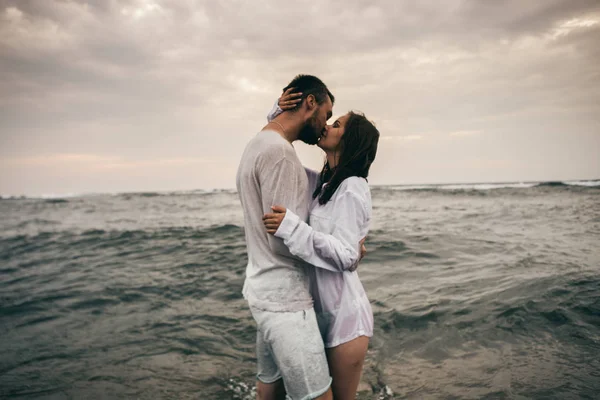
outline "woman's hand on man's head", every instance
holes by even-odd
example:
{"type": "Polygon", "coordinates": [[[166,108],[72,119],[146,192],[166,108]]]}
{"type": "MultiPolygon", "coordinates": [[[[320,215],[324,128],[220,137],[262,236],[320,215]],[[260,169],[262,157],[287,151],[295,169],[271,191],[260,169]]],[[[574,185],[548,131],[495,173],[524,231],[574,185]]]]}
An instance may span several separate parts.
{"type": "Polygon", "coordinates": [[[283,111],[290,110],[296,108],[297,104],[302,101],[302,93],[298,92],[294,93],[295,88],[291,87],[284,91],[278,101],[278,105],[283,111]]]}

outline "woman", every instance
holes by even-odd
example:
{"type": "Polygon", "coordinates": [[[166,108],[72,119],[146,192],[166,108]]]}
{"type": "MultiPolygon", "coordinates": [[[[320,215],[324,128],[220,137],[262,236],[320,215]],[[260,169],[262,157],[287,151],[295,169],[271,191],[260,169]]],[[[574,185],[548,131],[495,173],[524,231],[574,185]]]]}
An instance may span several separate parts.
{"type": "MultiPolygon", "coordinates": [[[[309,225],[302,221],[294,213],[278,205],[273,207],[273,213],[265,214],[264,223],[268,233],[282,239],[292,253],[317,268],[308,268],[315,311],[327,353],[330,370],[333,379],[332,388],[335,399],[355,399],[369,340],[373,333],[373,316],[371,306],[355,269],[360,258],[360,245],[367,234],[372,211],[370,191],[366,178],[376,155],[379,133],[372,123],[361,113],[349,112],[328,126],[319,140],[318,145],[326,153],[326,161],[321,173],[307,169],[313,199],[309,209],[309,225]]],[[[295,108],[299,94],[291,94],[291,88],[279,100],[279,105],[269,115],[269,121],[285,109],[295,108]]]]}

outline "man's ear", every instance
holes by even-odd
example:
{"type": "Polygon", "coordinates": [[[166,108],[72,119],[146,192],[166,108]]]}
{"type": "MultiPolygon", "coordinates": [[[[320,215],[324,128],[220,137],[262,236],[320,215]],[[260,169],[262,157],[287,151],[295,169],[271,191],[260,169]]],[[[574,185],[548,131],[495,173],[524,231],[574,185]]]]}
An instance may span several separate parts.
{"type": "Polygon", "coordinates": [[[313,94],[309,94],[306,98],[306,102],[308,110],[310,110],[314,109],[317,105],[316,99],[314,95],[313,94]]]}

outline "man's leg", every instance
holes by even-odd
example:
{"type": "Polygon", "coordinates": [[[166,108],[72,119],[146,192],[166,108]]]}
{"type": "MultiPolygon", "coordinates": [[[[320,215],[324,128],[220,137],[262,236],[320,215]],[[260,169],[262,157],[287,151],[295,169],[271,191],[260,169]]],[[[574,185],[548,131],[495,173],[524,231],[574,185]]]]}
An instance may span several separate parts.
{"type": "Polygon", "coordinates": [[[257,360],[257,366],[258,368],[256,389],[257,387],[257,400],[285,400],[286,394],[284,384],[277,366],[274,360],[269,346],[265,341],[263,336],[260,330],[257,330],[256,344],[257,360]]]}
{"type": "Polygon", "coordinates": [[[333,378],[332,388],[334,396],[336,400],[354,400],[361,376],[364,360],[368,349],[369,337],[361,336],[353,340],[335,347],[327,349],[327,355],[331,374],[333,378]]]}
{"type": "Polygon", "coordinates": [[[281,379],[269,384],[262,382],[258,379],[256,385],[257,389],[257,400],[285,400],[286,396],[285,388],[282,379],[281,379]]]}
{"type": "MultiPolygon", "coordinates": [[[[314,310],[312,309],[295,312],[253,312],[262,333],[263,340],[275,365],[277,366],[278,372],[283,379],[286,392],[293,400],[300,399],[332,400],[331,379],[323,342],[318,327],[314,310]]],[[[259,380],[265,383],[274,382],[259,375],[259,380]]]]}
{"type": "Polygon", "coordinates": [[[333,396],[331,387],[329,387],[327,391],[322,395],[315,398],[315,400],[333,400],[333,396]]]}
{"type": "MultiPolygon", "coordinates": [[[[286,393],[282,378],[281,379],[271,384],[266,384],[260,381],[257,381],[257,400],[286,400],[286,393]]],[[[331,387],[324,393],[320,396],[316,397],[315,400],[333,400],[333,397],[331,387]]]]}

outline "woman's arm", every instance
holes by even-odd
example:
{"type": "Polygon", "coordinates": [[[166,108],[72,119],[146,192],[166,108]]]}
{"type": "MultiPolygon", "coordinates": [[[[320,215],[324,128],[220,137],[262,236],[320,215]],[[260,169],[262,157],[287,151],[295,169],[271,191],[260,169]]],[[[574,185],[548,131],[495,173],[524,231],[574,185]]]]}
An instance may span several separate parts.
{"type": "Polygon", "coordinates": [[[267,118],[268,122],[270,122],[276,117],[284,111],[278,105],[279,100],[280,99],[276,100],[274,105],[270,112],[268,113],[267,118]]]}
{"type": "Polygon", "coordinates": [[[275,103],[271,111],[268,113],[267,118],[268,122],[270,122],[284,111],[292,109],[296,107],[297,103],[302,102],[302,98],[301,100],[302,92],[292,93],[295,88],[292,87],[287,89],[275,103]]]}
{"type": "Polygon", "coordinates": [[[366,199],[355,193],[345,192],[338,198],[330,220],[334,227],[330,235],[316,231],[292,212],[283,208],[273,207],[274,211],[285,211],[284,216],[279,215],[280,223],[277,227],[270,216],[279,214],[266,214],[265,219],[265,224],[269,233],[273,233],[277,237],[281,238],[292,254],[317,267],[336,272],[352,269],[360,259],[361,254],[359,242],[363,239],[367,232],[366,225],[369,219],[367,212],[366,199]]]}

